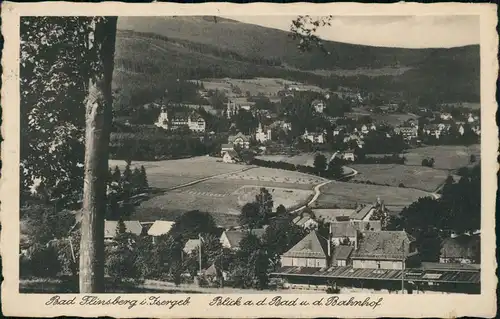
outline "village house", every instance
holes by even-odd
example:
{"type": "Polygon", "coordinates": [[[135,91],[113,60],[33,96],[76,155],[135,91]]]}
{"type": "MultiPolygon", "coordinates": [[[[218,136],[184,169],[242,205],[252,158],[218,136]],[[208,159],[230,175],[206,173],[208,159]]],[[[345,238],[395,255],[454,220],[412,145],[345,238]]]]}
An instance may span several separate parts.
{"type": "Polygon", "coordinates": [[[250,142],[251,138],[248,136],[243,134],[243,133],[240,132],[235,135],[230,135],[228,138],[228,144],[236,145],[242,148],[248,149],[250,146],[250,142]]]}
{"type": "Polygon", "coordinates": [[[458,131],[460,135],[464,135],[465,131],[465,127],[463,125],[459,125],[458,130],[458,131]]]}
{"type": "Polygon", "coordinates": [[[156,240],[159,236],[166,235],[170,230],[175,223],[176,222],[170,221],[157,220],[151,226],[148,231],[147,234],[152,237],[152,240],[153,244],[156,243],[156,240]]]}
{"type": "Polygon", "coordinates": [[[259,142],[263,143],[267,141],[271,140],[271,129],[267,129],[265,133],[263,129],[261,124],[260,122],[257,131],[255,135],[255,139],[259,142]]]}
{"type": "MultiPolygon", "coordinates": [[[[104,237],[105,241],[110,241],[114,239],[117,233],[117,231],[118,221],[115,221],[105,220],[105,222],[104,237]]],[[[135,220],[136,221],[124,221],[125,228],[125,232],[131,233],[138,236],[142,235],[143,231],[143,227],[139,221],[135,220]]]]}
{"type": "Polygon", "coordinates": [[[361,133],[365,135],[369,132],[368,126],[364,124],[363,124],[360,129],[361,133]]]}
{"type": "Polygon", "coordinates": [[[439,262],[442,263],[452,263],[469,264],[473,264],[480,263],[478,259],[480,252],[480,235],[461,235],[447,238],[443,240],[441,246],[439,262]]]}
{"type": "Polygon", "coordinates": [[[221,235],[219,240],[224,248],[235,250],[239,250],[239,245],[242,239],[243,239],[247,232],[249,232],[254,235],[260,239],[262,238],[265,232],[265,228],[258,228],[260,229],[244,230],[225,230],[221,235]]]}
{"type": "Polygon", "coordinates": [[[339,152],[335,152],[333,156],[331,157],[336,158],[338,158],[343,160],[348,161],[354,162],[356,159],[356,157],[353,150],[349,149],[344,151],[339,152]]]}
{"type": "Polygon", "coordinates": [[[404,265],[410,264],[415,261],[418,256],[415,239],[404,231],[366,231],[359,237],[357,248],[351,257],[352,259],[353,268],[388,269],[403,269],[404,265]]]}
{"type": "Polygon", "coordinates": [[[198,132],[205,132],[206,128],[206,121],[196,111],[186,112],[176,112],[171,116],[169,118],[169,112],[164,108],[159,115],[155,125],[164,129],[176,129],[182,126],[187,126],[191,131],[198,132]]]}
{"type": "Polygon", "coordinates": [[[241,107],[233,101],[229,100],[228,99],[226,110],[226,115],[228,119],[230,119],[238,113],[241,107]]]}
{"type": "Polygon", "coordinates": [[[394,130],[395,134],[404,136],[403,137],[403,139],[408,140],[416,139],[418,136],[418,125],[414,126],[403,126],[394,128],[394,130]]]}
{"type": "Polygon", "coordinates": [[[453,119],[453,116],[449,113],[441,113],[440,116],[441,119],[447,121],[453,119]]]}
{"type": "Polygon", "coordinates": [[[312,231],[289,250],[281,256],[281,266],[315,267],[320,268],[329,266],[329,258],[331,250],[331,245],[328,244],[328,240],[319,234],[318,231],[312,231]]]}
{"type": "Polygon", "coordinates": [[[162,108],[157,120],[154,124],[155,126],[160,127],[164,129],[168,129],[169,128],[169,124],[168,111],[167,112],[166,108],[162,108]]]}
{"type": "Polygon", "coordinates": [[[225,152],[224,153],[222,159],[224,163],[236,163],[240,161],[240,159],[237,152],[234,150],[230,150],[225,152]]]}
{"type": "Polygon", "coordinates": [[[313,101],[312,101],[311,105],[316,112],[319,113],[323,113],[325,106],[325,105],[324,101],[317,99],[313,101]]]}
{"type": "Polygon", "coordinates": [[[467,122],[470,124],[474,123],[475,121],[476,123],[476,118],[474,117],[472,113],[469,113],[467,118],[467,122]]]}
{"type": "Polygon", "coordinates": [[[429,125],[424,125],[423,129],[423,133],[430,136],[434,136],[438,139],[440,138],[442,131],[440,127],[436,124],[427,124],[429,125]]]}
{"type": "Polygon", "coordinates": [[[303,141],[304,140],[308,140],[312,143],[318,144],[322,144],[325,143],[325,133],[323,132],[309,132],[308,133],[307,128],[302,136],[303,141]]]}
{"type": "Polygon", "coordinates": [[[344,126],[337,126],[333,131],[333,136],[337,136],[338,135],[342,132],[346,132],[346,127],[344,126]]]}
{"type": "Polygon", "coordinates": [[[357,133],[353,133],[349,135],[344,137],[343,142],[346,143],[353,141],[355,141],[357,146],[361,148],[364,144],[363,138],[358,134],[357,133]]]}

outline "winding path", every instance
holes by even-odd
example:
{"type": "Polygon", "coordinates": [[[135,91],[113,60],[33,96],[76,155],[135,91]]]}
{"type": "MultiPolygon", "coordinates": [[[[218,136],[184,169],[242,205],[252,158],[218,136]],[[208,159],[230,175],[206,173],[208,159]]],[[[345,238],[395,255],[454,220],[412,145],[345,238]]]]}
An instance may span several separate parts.
{"type": "MultiPolygon", "coordinates": [[[[335,182],[334,180],[326,180],[326,181],[322,183],[315,186],[314,189],[315,193],[313,197],[307,204],[300,207],[289,212],[292,213],[296,213],[304,209],[308,206],[312,205],[318,198],[321,194],[320,188],[330,183],[335,182]]],[[[352,168],[348,167],[348,168],[352,170],[352,172],[342,177],[343,178],[347,178],[352,177],[358,174],[358,171],[352,168]]]]}

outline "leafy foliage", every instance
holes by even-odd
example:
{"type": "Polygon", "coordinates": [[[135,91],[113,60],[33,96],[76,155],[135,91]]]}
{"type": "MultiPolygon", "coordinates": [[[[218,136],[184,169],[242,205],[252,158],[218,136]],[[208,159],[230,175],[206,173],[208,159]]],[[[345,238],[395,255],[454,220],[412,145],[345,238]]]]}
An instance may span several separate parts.
{"type": "Polygon", "coordinates": [[[84,102],[87,82],[92,70],[91,60],[87,55],[86,36],[90,18],[86,17],[22,17],[21,22],[21,59],[20,63],[21,119],[21,187],[25,192],[38,180],[44,185],[51,199],[57,199],[69,204],[76,202],[80,199],[83,186],[83,171],[82,166],[84,154],[83,140],[84,116],[84,102]]]}
{"type": "Polygon", "coordinates": [[[454,183],[451,179],[447,179],[446,183],[443,188],[443,193],[441,198],[435,199],[429,197],[421,198],[404,209],[401,213],[401,218],[391,219],[388,226],[389,229],[404,229],[416,237],[418,247],[421,252],[422,259],[428,261],[436,261],[439,256],[440,241],[444,236],[448,236],[451,231],[457,234],[471,233],[480,229],[481,213],[481,199],[480,166],[478,165],[469,170],[467,176],[462,177],[458,183],[454,183]]]}

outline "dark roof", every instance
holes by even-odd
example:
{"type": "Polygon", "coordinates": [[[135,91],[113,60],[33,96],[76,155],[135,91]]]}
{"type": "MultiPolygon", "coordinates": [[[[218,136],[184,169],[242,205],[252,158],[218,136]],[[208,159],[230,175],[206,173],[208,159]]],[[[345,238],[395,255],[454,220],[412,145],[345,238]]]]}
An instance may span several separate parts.
{"type": "MultiPolygon", "coordinates": [[[[353,268],[352,266],[323,268],[302,267],[292,266],[285,266],[272,273],[274,275],[297,276],[323,278],[327,279],[332,278],[357,279],[382,280],[386,280],[401,281],[403,270],[391,270],[363,268],[353,268]]],[[[419,268],[407,268],[405,271],[405,280],[417,282],[427,282],[431,281],[435,283],[446,283],[479,284],[481,277],[480,270],[472,271],[451,271],[426,270],[419,268]]]]}
{"type": "Polygon", "coordinates": [[[356,236],[357,232],[357,231],[353,224],[349,221],[345,222],[336,222],[330,223],[330,229],[332,238],[333,237],[352,237],[356,236]]]}
{"type": "Polygon", "coordinates": [[[414,252],[410,254],[409,249],[410,243],[415,240],[404,231],[364,231],[358,242],[358,248],[351,258],[362,259],[381,259],[383,260],[392,259],[402,260],[404,256],[405,258],[416,253],[414,252]],[[405,252],[403,256],[403,244],[404,243],[405,252]]]}
{"type": "Polygon", "coordinates": [[[327,239],[323,237],[316,231],[312,231],[299,242],[288,251],[281,255],[285,257],[314,258],[326,258],[328,254],[327,253],[327,247],[328,243],[327,239]]]}
{"type": "Polygon", "coordinates": [[[475,252],[480,244],[480,236],[473,236],[463,235],[453,238],[448,238],[444,239],[441,246],[440,257],[443,258],[466,258],[471,259],[475,258],[475,252]]]}
{"type": "Polygon", "coordinates": [[[339,245],[334,248],[333,260],[347,260],[350,256],[354,249],[354,247],[353,246],[343,245],[339,245]]]}

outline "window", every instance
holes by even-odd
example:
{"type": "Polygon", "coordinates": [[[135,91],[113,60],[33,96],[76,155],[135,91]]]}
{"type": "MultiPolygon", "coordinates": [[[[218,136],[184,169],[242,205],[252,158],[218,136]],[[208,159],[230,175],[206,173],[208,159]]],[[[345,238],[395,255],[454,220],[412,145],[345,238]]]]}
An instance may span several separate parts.
{"type": "Polygon", "coordinates": [[[378,261],[376,262],[377,266],[377,269],[380,269],[381,268],[381,264],[380,261],[378,261]]]}

